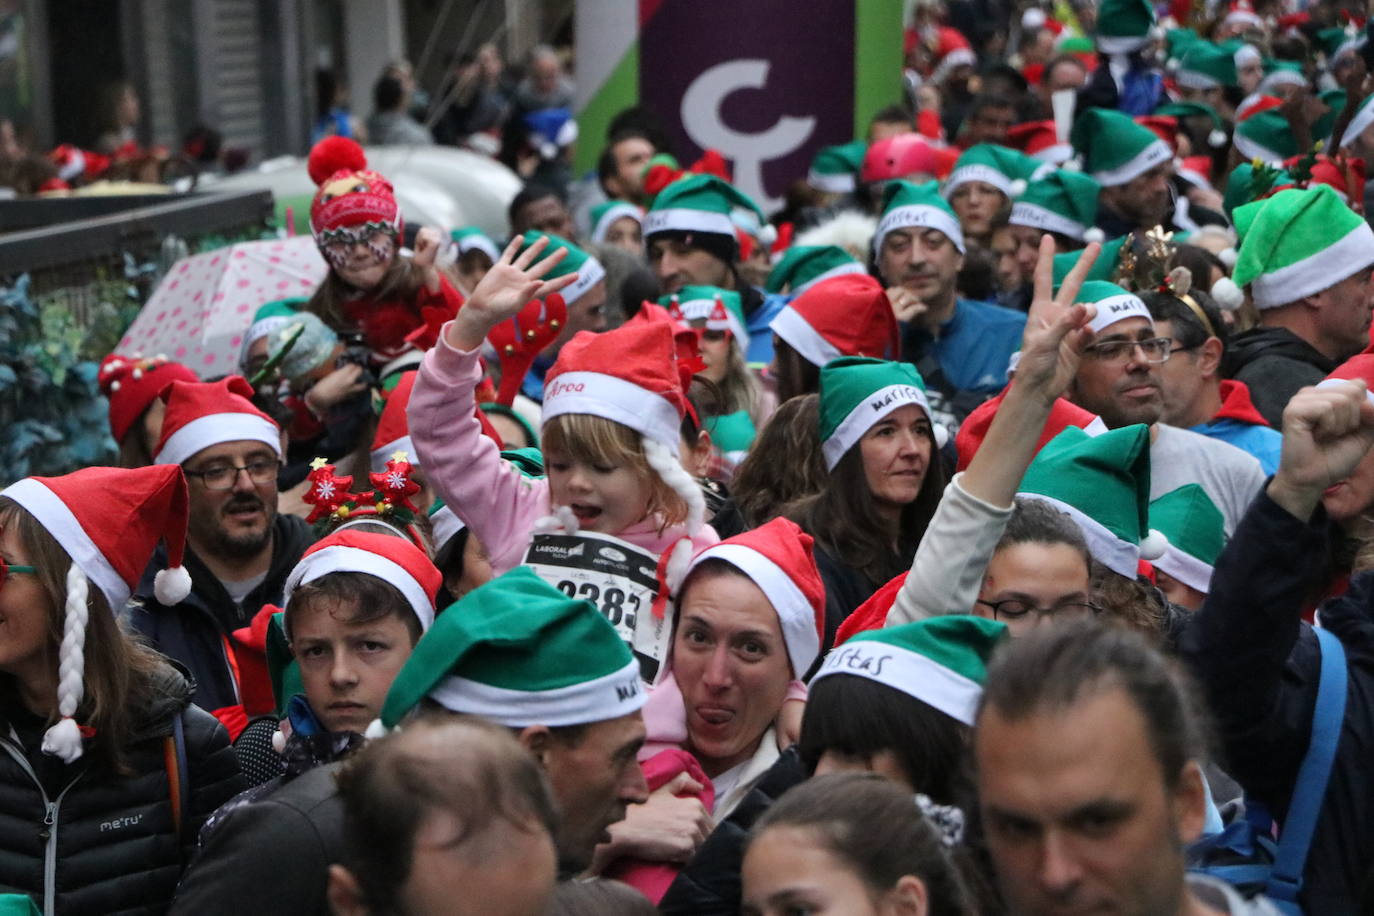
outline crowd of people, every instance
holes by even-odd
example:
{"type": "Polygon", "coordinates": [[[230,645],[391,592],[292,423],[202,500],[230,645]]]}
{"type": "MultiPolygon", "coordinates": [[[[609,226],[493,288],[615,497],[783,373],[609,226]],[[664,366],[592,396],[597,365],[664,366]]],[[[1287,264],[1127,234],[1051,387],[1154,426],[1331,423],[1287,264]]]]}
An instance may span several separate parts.
{"type": "MultiPolygon", "coordinates": [[[[49,913],[452,913],[1353,914],[1374,909],[1374,818],[1369,805],[1374,593],[1374,233],[1364,216],[1364,155],[1374,144],[1364,13],[1339,4],[1150,4],[1137,0],[1047,5],[921,1],[906,35],[905,95],[873,118],[867,137],[822,149],[771,215],[731,183],[729,163],[711,150],[684,169],[649,110],[627,109],[611,124],[594,176],[535,175],[510,204],[508,238],[406,225],[387,177],[372,170],[340,112],[310,153],[310,229],[329,273],[309,298],[271,302],[244,318],[238,372],[208,379],[163,356],[115,352],[99,368],[122,465],[20,480],[0,491],[0,886],[0,905],[49,913]]],[[[500,128],[511,113],[567,104],[556,59],[536,54],[528,83],[507,92],[485,50],[456,70],[454,136],[500,128]]],[[[417,143],[408,73],[379,82],[372,136],[417,143]]]]}

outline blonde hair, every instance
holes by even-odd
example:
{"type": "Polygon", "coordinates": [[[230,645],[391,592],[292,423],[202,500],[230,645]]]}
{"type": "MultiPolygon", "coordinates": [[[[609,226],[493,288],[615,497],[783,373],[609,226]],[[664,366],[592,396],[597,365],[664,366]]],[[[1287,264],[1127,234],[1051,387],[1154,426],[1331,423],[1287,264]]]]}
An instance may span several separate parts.
{"type": "Polygon", "coordinates": [[[688,522],[689,504],[651,463],[646,451],[644,438],[638,431],[618,422],[590,414],[561,414],[546,420],[541,430],[541,445],[546,457],[552,453],[570,460],[592,465],[627,466],[646,481],[650,491],[645,517],[657,517],[660,534],[669,527],[688,522]]]}

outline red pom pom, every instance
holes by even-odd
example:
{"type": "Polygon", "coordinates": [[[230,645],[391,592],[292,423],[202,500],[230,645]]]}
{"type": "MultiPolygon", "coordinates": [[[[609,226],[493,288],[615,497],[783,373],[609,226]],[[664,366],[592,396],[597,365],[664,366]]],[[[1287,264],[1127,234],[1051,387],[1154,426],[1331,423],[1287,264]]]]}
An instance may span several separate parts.
{"type": "Polygon", "coordinates": [[[331,136],[323,139],[312,148],[308,160],[308,173],[312,181],[317,185],[321,184],[337,171],[344,170],[360,171],[366,168],[367,164],[365,154],[361,146],[352,139],[335,136],[331,136]]]}

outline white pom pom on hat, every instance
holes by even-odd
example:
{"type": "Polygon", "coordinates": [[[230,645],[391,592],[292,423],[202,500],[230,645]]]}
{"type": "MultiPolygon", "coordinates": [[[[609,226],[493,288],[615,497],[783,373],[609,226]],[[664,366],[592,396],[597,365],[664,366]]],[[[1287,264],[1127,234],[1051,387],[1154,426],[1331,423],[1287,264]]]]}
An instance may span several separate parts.
{"type": "Polygon", "coordinates": [[[1229,277],[1222,277],[1211,287],[1210,294],[1220,308],[1226,311],[1234,311],[1240,308],[1244,302],[1244,294],[1238,285],[1229,277]]]}
{"type": "Polygon", "coordinates": [[[1019,197],[1024,194],[1027,188],[1027,183],[1024,179],[1016,178],[1010,184],[1010,197],[1019,197]]]}
{"type": "Polygon", "coordinates": [[[1209,145],[1215,148],[1219,148],[1225,145],[1228,141],[1228,136],[1223,130],[1215,129],[1208,134],[1208,141],[1209,145]]]}
{"type": "Polygon", "coordinates": [[[1236,247],[1228,247],[1217,254],[1218,259],[1224,265],[1229,268],[1233,267],[1238,259],[1238,253],[1236,247]]]}
{"type": "Polygon", "coordinates": [[[1085,231],[1083,239],[1087,243],[1101,243],[1105,241],[1105,233],[1101,228],[1094,226],[1089,228],[1085,231]]]}
{"type": "Polygon", "coordinates": [[[1147,561],[1156,560],[1163,556],[1169,546],[1169,541],[1163,533],[1155,529],[1150,529],[1148,534],[1140,543],[1140,556],[1147,561]]]}

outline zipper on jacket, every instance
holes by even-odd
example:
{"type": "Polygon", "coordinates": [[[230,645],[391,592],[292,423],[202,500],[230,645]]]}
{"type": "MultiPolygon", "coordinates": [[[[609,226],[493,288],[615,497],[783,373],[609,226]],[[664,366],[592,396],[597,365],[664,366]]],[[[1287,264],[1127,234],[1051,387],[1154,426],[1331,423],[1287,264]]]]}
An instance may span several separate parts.
{"type": "Polygon", "coordinates": [[[7,739],[0,739],[0,744],[20,765],[38,788],[45,808],[42,837],[45,841],[44,866],[44,916],[55,916],[55,883],[57,863],[57,821],[62,799],[85,772],[80,773],[68,783],[54,800],[50,800],[41,782],[24,754],[7,739]]]}

